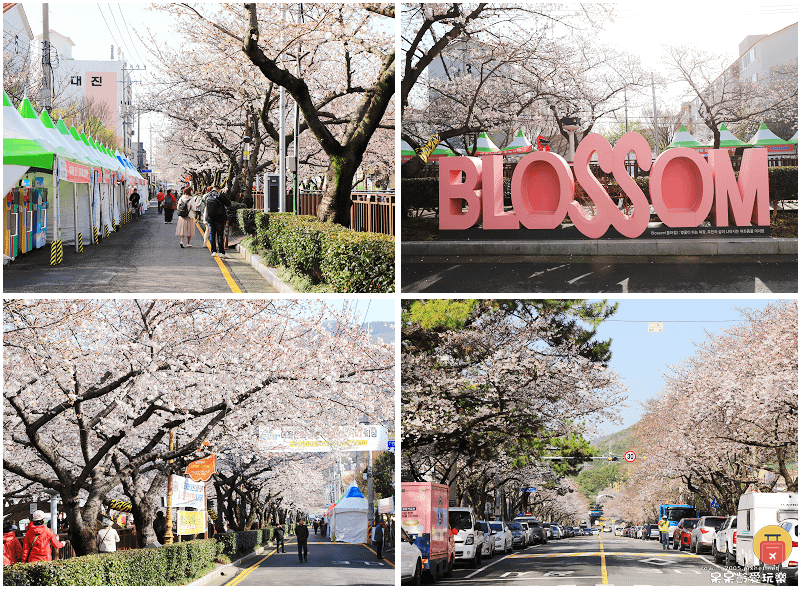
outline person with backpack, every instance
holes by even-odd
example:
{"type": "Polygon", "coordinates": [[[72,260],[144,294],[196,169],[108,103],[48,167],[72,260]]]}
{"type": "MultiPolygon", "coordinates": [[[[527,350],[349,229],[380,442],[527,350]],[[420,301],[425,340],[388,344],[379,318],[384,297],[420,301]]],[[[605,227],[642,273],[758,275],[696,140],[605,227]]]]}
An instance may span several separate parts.
{"type": "Polygon", "coordinates": [[[184,249],[184,238],[188,239],[186,247],[191,247],[191,240],[195,233],[194,219],[192,215],[192,207],[195,199],[192,197],[190,188],[185,188],[181,197],[178,201],[177,206],[178,222],[175,235],[180,237],[180,247],[184,249]]]}
{"type": "Polygon", "coordinates": [[[22,550],[22,562],[52,561],[52,548],[60,549],[65,546],[65,543],[61,542],[53,531],[44,524],[45,515],[40,509],[33,513],[31,526],[28,527],[23,541],[22,550]]]}
{"type": "Polygon", "coordinates": [[[22,558],[22,547],[15,534],[16,526],[9,522],[4,522],[3,527],[4,532],[3,537],[3,565],[10,565],[19,562],[22,558]]]}
{"type": "Polygon", "coordinates": [[[120,542],[120,538],[117,532],[113,527],[112,519],[105,518],[103,522],[103,528],[100,529],[97,534],[97,539],[98,551],[101,553],[112,553],[116,552],[116,544],[120,542]]]}
{"type": "Polygon", "coordinates": [[[164,210],[165,218],[165,223],[171,223],[175,208],[177,204],[175,197],[172,192],[173,189],[168,189],[164,201],[162,205],[164,210]]]}
{"type": "Polygon", "coordinates": [[[220,187],[215,185],[206,197],[204,220],[209,229],[209,239],[211,252],[212,256],[225,257],[224,238],[225,227],[227,220],[227,208],[231,207],[231,202],[224,194],[220,193],[220,187]]]}

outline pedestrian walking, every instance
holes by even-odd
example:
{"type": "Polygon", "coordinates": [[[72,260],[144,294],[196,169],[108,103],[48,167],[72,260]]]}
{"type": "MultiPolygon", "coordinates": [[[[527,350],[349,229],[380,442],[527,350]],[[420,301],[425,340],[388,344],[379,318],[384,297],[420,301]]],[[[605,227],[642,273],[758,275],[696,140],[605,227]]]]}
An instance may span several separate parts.
{"type": "Polygon", "coordinates": [[[165,219],[165,223],[171,223],[175,207],[177,205],[175,197],[172,192],[172,189],[168,189],[164,199],[163,204],[165,219]]]}
{"type": "Polygon", "coordinates": [[[202,213],[201,209],[203,202],[202,196],[198,192],[193,198],[191,204],[191,208],[192,218],[199,222],[202,222],[202,213]]]}
{"type": "Polygon", "coordinates": [[[320,519],[320,523],[321,533],[323,537],[326,537],[327,525],[323,516],[320,519]]]}
{"type": "Polygon", "coordinates": [[[669,543],[668,536],[670,523],[666,515],[661,518],[658,524],[662,547],[665,551],[668,547],[669,543]]]}
{"type": "Polygon", "coordinates": [[[16,536],[16,526],[9,522],[4,522],[3,527],[3,565],[10,565],[21,561],[22,557],[22,547],[16,536]]]}
{"type": "Polygon", "coordinates": [[[301,518],[295,528],[295,532],[298,545],[298,553],[300,562],[307,562],[307,543],[309,535],[308,527],[304,524],[304,520],[301,518]]]}
{"type": "Polygon", "coordinates": [[[165,199],[165,193],[161,190],[160,189],[156,195],[158,206],[158,213],[161,214],[163,209],[163,203],[165,199]]]}
{"type": "Polygon", "coordinates": [[[204,220],[209,229],[209,239],[211,252],[212,256],[224,257],[225,253],[224,242],[224,232],[227,219],[227,208],[231,206],[231,202],[224,194],[220,193],[220,187],[215,185],[206,197],[204,220]]]}
{"type": "Polygon", "coordinates": [[[112,553],[116,552],[116,544],[121,540],[117,532],[113,527],[113,522],[107,518],[103,520],[103,527],[98,531],[97,536],[98,551],[101,553],[112,553]]]}
{"type": "Polygon", "coordinates": [[[281,524],[278,524],[275,529],[276,549],[276,553],[279,552],[285,553],[285,546],[284,539],[285,535],[283,527],[281,524]]]}
{"type": "Polygon", "coordinates": [[[153,529],[159,543],[163,545],[165,541],[166,525],[166,519],[162,511],[158,511],[156,517],[153,522],[153,529]]]}
{"type": "Polygon", "coordinates": [[[32,524],[27,529],[22,546],[22,561],[27,562],[52,561],[52,548],[60,549],[66,545],[60,541],[52,530],[46,526],[44,520],[46,515],[40,510],[36,510],[32,517],[32,524]]]}
{"type": "Polygon", "coordinates": [[[378,521],[375,525],[372,532],[372,540],[376,547],[376,552],[378,559],[383,559],[382,555],[382,551],[384,543],[384,533],[381,521],[378,521]]]}
{"type": "Polygon", "coordinates": [[[178,222],[176,228],[176,236],[180,236],[180,247],[184,249],[184,238],[187,242],[186,247],[191,247],[191,240],[195,233],[194,219],[191,213],[191,208],[194,200],[191,194],[191,189],[185,188],[181,197],[178,201],[177,206],[178,222]]]}
{"type": "Polygon", "coordinates": [[[139,218],[140,200],[140,195],[135,187],[129,198],[131,212],[135,217],[139,218]]]}

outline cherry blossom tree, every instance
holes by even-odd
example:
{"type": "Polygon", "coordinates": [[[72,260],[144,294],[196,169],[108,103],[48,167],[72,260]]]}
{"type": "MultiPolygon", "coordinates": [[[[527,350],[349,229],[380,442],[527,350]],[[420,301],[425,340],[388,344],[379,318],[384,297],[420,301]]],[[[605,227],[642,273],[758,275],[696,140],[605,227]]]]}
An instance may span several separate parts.
{"type": "Polygon", "coordinates": [[[664,62],[672,78],[686,85],[688,98],[699,101],[697,114],[713,136],[714,149],[720,146],[720,126],[725,123],[758,125],[765,116],[778,114],[796,128],[797,114],[797,60],[782,65],[764,80],[756,81],[741,77],[739,61],[730,66],[730,57],[705,51],[690,45],[678,46],[669,46],[665,48],[664,62]]]}
{"type": "MultiPolygon", "coordinates": [[[[596,417],[616,417],[616,407],[624,401],[623,388],[616,375],[605,366],[610,356],[609,343],[595,340],[595,325],[615,312],[615,307],[576,301],[512,300],[404,300],[402,335],[402,417],[404,478],[419,480],[428,478],[448,484],[460,479],[469,487],[470,473],[487,472],[487,465],[496,463],[491,479],[505,480],[511,470],[534,465],[549,445],[569,452],[571,457],[591,454],[581,437],[596,417]]],[[[488,477],[475,487],[476,495],[486,490],[488,477]]]]}
{"type": "Polygon", "coordinates": [[[306,300],[247,300],[151,301],[125,300],[12,300],[4,305],[4,443],[3,466],[7,479],[28,481],[59,492],[67,516],[73,548],[80,555],[95,551],[94,526],[103,502],[115,489],[141,477],[141,487],[128,489],[130,493],[145,494],[148,477],[171,467],[168,461],[188,461],[204,453],[203,443],[234,431],[244,447],[256,440],[258,426],[292,426],[298,434],[335,436],[358,415],[385,422],[393,415],[393,352],[390,346],[373,343],[350,309],[335,313],[318,302],[306,300]],[[171,429],[179,434],[179,443],[170,451],[166,439],[171,429]]]}

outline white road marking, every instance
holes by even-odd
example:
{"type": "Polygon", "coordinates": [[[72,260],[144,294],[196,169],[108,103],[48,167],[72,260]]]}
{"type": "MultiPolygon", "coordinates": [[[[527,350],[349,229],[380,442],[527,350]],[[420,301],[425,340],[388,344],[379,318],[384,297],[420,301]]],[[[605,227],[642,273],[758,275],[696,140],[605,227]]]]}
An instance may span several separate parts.
{"type": "Polygon", "coordinates": [[[592,274],[594,273],[590,272],[580,276],[568,281],[567,282],[572,285],[573,284],[581,279],[591,275],[592,274]]]}

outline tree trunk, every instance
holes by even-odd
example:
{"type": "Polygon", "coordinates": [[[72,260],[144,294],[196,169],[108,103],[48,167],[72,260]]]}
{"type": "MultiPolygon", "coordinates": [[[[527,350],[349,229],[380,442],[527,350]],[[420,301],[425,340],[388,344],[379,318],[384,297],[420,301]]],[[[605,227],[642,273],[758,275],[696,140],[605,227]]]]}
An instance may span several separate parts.
{"type": "Polygon", "coordinates": [[[362,158],[356,160],[348,155],[348,149],[343,156],[331,156],[326,174],[326,186],[317,216],[321,220],[340,224],[346,227],[350,227],[350,210],[352,206],[351,196],[352,182],[362,158]]]}
{"type": "Polygon", "coordinates": [[[97,518],[102,507],[101,499],[97,497],[90,497],[81,509],[79,498],[76,496],[64,500],[63,505],[69,525],[69,537],[73,550],[77,556],[89,555],[97,553],[96,532],[97,528],[97,518]]]}

